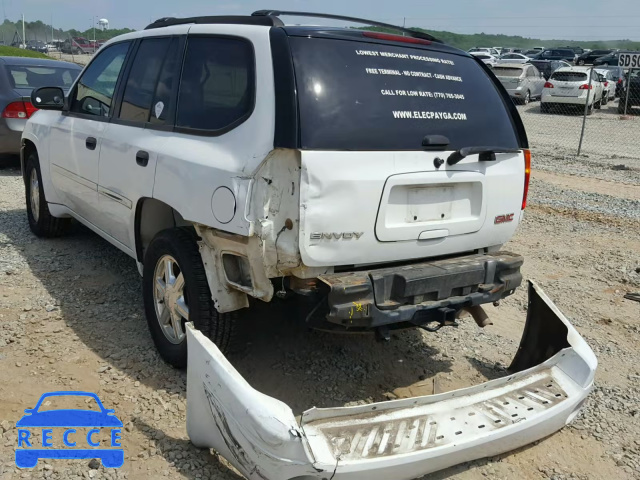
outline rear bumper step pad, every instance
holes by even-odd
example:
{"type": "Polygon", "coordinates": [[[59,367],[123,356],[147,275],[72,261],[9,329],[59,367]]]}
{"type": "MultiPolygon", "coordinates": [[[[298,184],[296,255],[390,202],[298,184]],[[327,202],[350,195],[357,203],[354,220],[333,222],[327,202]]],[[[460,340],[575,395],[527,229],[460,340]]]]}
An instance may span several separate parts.
{"type": "Polygon", "coordinates": [[[520,347],[512,363],[509,376],[471,387],[436,395],[397,400],[361,406],[321,409],[313,408],[304,412],[300,424],[286,404],[253,389],[225,358],[213,343],[189,324],[188,332],[187,432],[196,446],[214,448],[249,479],[271,480],[356,479],[381,480],[385,479],[409,480],[459,463],[502,453],[536,441],[558,430],[574,419],[592,387],[597,361],[591,349],[559,310],[535,284],[530,284],[527,320],[520,347]]]}
{"type": "Polygon", "coordinates": [[[521,268],[524,257],[508,252],[499,252],[491,254],[480,254],[382,269],[321,275],[317,277],[330,288],[328,299],[329,311],[325,319],[346,328],[372,328],[397,323],[410,322],[418,325],[428,322],[443,309],[452,308],[457,309],[494,302],[511,294],[522,282],[521,268]]]}

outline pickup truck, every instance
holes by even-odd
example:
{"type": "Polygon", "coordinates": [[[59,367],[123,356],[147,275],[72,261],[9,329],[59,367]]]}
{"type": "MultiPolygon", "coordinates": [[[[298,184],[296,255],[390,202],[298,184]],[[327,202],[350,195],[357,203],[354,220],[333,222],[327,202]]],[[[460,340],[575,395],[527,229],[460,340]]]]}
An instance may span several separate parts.
{"type": "Polygon", "coordinates": [[[39,110],[25,127],[21,157],[29,226],[37,236],[48,237],[65,233],[73,217],[136,260],[141,275],[146,316],[152,337],[163,359],[175,366],[188,368],[188,432],[195,445],[214,447],[250,479],[411,478],[463,461],[518,447],[555,431],[576,414],[592,384],[595,358],[587,346],[547,298],[532,285],[531,320],[512,375],[459,393],[359,407],[307,411],[299,425],[288,406],[251,389],[224,356],[254,302],[297,302],[303,314],[299,320],[312,328],[341,332],[370,332],[387,342],[393,329],[420,328],[433,332],[457,324],[466,310],[482,328],[491,324],[481,306],[510,296],[521,284],[522,256],[501,249],[515,232],[526,207],[531,157],[523,124],[508,94],[483,62],[428,35],[404,29],[398,34],[358,29],[284,25],[276,11],[259,11],[250,16],[163,18],[137,32],[111,39],[92,59],[67,96],[57,87],[34,90],[31,101],[39,110]]]}

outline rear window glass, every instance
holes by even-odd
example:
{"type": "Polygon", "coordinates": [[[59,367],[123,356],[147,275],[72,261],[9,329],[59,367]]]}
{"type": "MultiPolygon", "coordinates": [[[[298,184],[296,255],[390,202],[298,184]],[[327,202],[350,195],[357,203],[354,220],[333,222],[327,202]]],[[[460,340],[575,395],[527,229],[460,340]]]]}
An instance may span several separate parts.
{"type": "Polygon", "coordinates": [[[10,76],[9,80],[13,88],[28,88],[32,89],[47,86],[57,86],[63,88],[70,88],[73,82],[81,71],[80,69],[72,68],[46,67],[34,66],[7,65],[6,67],[10,76]]]}
{"type": "Polygon", "coordinates": [[[582,81],[587,79],[587,74],[580,72],[554,72],[551,78],[555,80],[561,81],[572,82],[582,81]]]}
{"type": "Polygon", "coordinates": [[[491,79],[473,58],[423,49],[344,40],[298,37],[291,37],[290,41],[294,62],[298,94],[302,149],[362,150],[420,150],[423,138],[427,135],[444,134],[450,141],[449,149],[458,149],[467,146],[493,145],[514,148],[518,147],[517,135],[505,103],[491,79]]]}
{"type": "Polygon", "coordinates": [[[494,72],[496,76],[501,77],[518,77],[522,75],[523,70],[519,68],[494,67],[494,72]]]}

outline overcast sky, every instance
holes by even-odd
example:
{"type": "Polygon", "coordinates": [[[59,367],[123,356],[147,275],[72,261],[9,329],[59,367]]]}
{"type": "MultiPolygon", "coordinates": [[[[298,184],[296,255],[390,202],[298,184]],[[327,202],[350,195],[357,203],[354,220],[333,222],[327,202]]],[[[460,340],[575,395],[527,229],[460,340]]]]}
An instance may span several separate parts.
{"type": "MultiPolygon", "coordinates": [[[[41,20],[50,24],[52,16],[55,27],[85,29],[93,24],[92,16],[108,19],[112,28],[128,27],[138,29],[147,25],[150,20],[165,16],[183,16],[233,14],[248,14],[257,9],[272,8],[321,12],[363,17],[399,24],[406,18],[406,25],[462,33],[503,33],[545,39],[553,38],[605,40],[627,38],[640,41],[640,0],[532,0],[528,1],[516,0],[395,0],[391,1],[371,0],[243,0],[236,1],[217,0],[2,0],[4,11],[0,13],[11,19],[19,18],[23,12],[27,20],[41,20]]],[[[296,22],[290,18],[284,21],[296,22]]]]}

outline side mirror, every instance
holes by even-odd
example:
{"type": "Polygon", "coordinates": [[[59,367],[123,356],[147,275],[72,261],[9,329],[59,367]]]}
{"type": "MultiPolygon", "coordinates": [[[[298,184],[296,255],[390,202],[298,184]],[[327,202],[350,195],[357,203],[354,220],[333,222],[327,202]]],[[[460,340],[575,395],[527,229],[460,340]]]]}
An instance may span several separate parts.
{"type": "Polygon", "coordinates": [[[31,95],[31,102],[37,109],[48,110],[62,110],[64,107],[64,101],[65,97],[64,92],[60,87],[42,87],[33,91],[31,95]]]}

